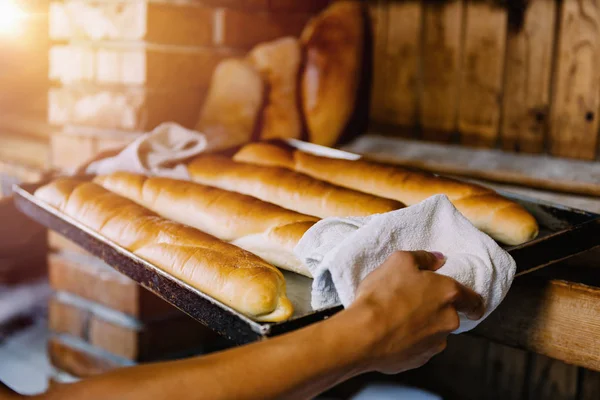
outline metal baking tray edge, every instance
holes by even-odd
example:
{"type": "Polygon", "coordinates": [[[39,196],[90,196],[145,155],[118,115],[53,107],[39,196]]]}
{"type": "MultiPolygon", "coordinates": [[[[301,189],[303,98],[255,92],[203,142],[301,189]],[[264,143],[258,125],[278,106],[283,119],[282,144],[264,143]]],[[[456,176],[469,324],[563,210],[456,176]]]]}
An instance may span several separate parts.
{"type": "MultiPolygon", "coordinates": [[[[239,344],[246,343],[289,332],[326,318],[341,310],[341,306],[320,310],[311,310],[286,321],[275,323],[256,322],[154,266],[64,214],[34,197],[32,193],[45,182],[14,186],[14,200],[20,210],[34,220],[70,239],[111,266],[200,322],[222,335],[239,344]]],[[[525,244],[506,248],[517,262],[518,274],[524,274],[576,255],[600,245],[600,215],[510,193],[501,193],[523,205],[539,219],[556,227],[539,238],[525,244]]],[[[289,141],[292,145],[304,150],[334,157],[358,159],[360,155],[298,141],[289,141]]],[[[307,279],[285,271],[286,278],[307,279]]]]}

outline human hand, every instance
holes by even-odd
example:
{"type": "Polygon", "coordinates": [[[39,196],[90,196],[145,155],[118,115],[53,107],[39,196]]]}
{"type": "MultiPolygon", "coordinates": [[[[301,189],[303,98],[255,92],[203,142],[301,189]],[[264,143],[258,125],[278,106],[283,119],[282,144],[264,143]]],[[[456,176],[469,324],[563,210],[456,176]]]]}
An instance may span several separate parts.
{"type": "Polygon", "coordinates": [[[364,368],[367,372],[373,370],[385,373],[397,373],[422,366],[432,357],[445,349],[447,336],[459,327],[459,317],[457,311],[462,312],[470,319],[476,320],[482,317],[485,312],[482,299],[479,295],[450,278],[433,272],[442,267],[445,261],[442,255],[422,251],[414,252],[395,252],[378,268],[368,275],[359,285],[355,301],[347,310],[362,310],[368,316],[365,320],[367,325],[362,327],[366,335],[370,335],[369,342],[369,354],[365,356],[364,368]]]}

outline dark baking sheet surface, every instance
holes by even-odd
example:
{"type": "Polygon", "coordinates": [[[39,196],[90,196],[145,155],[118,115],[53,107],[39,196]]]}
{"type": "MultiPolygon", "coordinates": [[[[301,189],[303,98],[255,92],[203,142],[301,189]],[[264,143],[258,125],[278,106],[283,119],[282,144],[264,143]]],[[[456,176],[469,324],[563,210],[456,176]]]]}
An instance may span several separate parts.
{"type": "MultiPolygon", "coordinates": [[[[341,310],[341,306],[323,310],[312,310],[310,303],[311,279],[289,272],[284,272],[287,283],[288,295],[295,308],[294,316],[285,322],[275,323],[261,323],[254,321],[177,279],[119,246],[57,210],[47,205],[33,196],[33,192],[44,183],[14,186],[14,199],[18,208],[36,221],[72,240],[113,267],[215,331],[240,344],[291,331],[328,317],[341,310]]],[[[522,245],[506,248],[516,261],[519,274],[523,274],[570,257],[600,245],[600,215],[508,193],[501,193],[521,204],[535,216],[541,228],[540,237],[522,245]]],[[[336,151],[324,151],[327,155],[355,158],[352,154],[336,151]]],[[[306,150],[311,151],[311,145],[306,150]]]]}

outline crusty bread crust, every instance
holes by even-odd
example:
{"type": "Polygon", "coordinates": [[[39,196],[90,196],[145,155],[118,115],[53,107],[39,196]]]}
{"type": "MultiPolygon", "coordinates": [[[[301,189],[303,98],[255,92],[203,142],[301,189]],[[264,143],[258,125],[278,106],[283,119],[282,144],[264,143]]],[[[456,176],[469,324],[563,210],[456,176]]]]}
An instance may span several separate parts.
{"type": "Polygon", "coordinates": [[[337,159],[314,155],[309,153],[268,143],[252,143],[241,148],[233,157],[236,161],[253,164],[285,167],[333,184],[400,201],[408,205],[413,205],[435,194],[446,194],[458,210],[478,228],[500,242],[510,245],[518,245],[533,239],[537,236],[539,229],[536,219],[520,205],[499,195],[492,190],[479,185],[437,176],[429,173],[410,170],[396,166],[365,160],[351,160],[337,159]]]}
{"type": "Polygon", "coordinates": [[[255,320],[264,321],[280,321],[289,318],[293,312],[293,308],[286,294],[285,280],[281,272],[254,254],[193,228],[166,219],[124,197],[118,195],[92,182],[83,182],[63,177],[40,188],[35,192],[35,196],[119,245],[181,280],[255,320]]]}
{"type": "Polygon", "coordinates": [[[94,181],[110,191],[126,197],[168,219],[191,226],[218,238],[235,244],[259,256],[268,262],[281,268],[302,274],[310,277],[310,272],[294,255],[293,250],[302,236],[319,218],[304,215],[246,195],[192,182],[158,177],[150,177],[124,172],[117,172],[113,174],[95,177],[94,181]]]}

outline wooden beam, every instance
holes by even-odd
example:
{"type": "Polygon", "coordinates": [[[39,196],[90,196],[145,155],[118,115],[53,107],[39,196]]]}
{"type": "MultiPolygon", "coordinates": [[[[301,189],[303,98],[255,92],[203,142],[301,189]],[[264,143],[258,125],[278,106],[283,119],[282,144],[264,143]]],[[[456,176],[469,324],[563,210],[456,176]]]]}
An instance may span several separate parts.
{"type": "Polygon", "coordinates": [[[375,122],[404,126],[415,126],[417,119],[418,93],[418,73],[420,54],[420,41],[422,6],[419,1],[413,0],[400,2],[388,0],[379,6],[377,24],[379,32],[375,32],[375,51],[381,53],[375,55],[374,84],[374,103],[377,107],[372,109],[372,117],[375,122]],[[381,87],[381,82],[385,82],[385,88],[381,87]],[[384,46],[383,50],[377,46],[384,46]]]}
{"type": "Polygon", "coordinates": [[[526,380],[530,356],[527,352],[521,350],[495,343],[490,342],[488,346],[487,356],[485,362],[487,366],[485,386],[486,386],[486,394],[485,398],[488,400],[522,399],[526,389],[526,380]]]}
{"type": "Polygon", "coordinates": [[[558,52],[555,60],[556,66],[550,136],[550,153],[557,156],[590,159],[595,159],[598,136],[600,101],[600,76],[597,72],[600,68],[600,8],[594,0],[563,0],[560,12],[560,31],[558,37],[558,52]]]}
{"type": "Polygon", "coordinates": [[[500,307],[471,333],[500,343],[534,352],[572,364],[600,371],[600,345],[597,339],[600,332],[600,288],[559,280],[545,280],[535,275],[518,278],[500,307]]]}
{"type": "Polygon", "coordinates": [[[573,400],[577,398],[578,374],[578,369],[559,361],[540,355],[534,355],[531,365],[530,378],[527,399],[534,399],[573,400]]]}
{"type": "MultiPolygon", "coordinates": [[[[549,124],[550,92],[550,87],[553,56],[553,47],[555,31],[555,16],[556,0],[531,0],[523,18],[522,26],[516,26],[516,21],[509,20],[509,27],[507,45],[506,72],[503,96],[503,117],[501,129],[502,147],[507,150],[520,151],[535,153],[543,152],[545,144],[545,139],[549,124]]],[[[509,17],[517,18],[513,14],[509,17]]]]}
{"type": "Polygon", "coordinates": [[[419,110],[420,124],[423,129],[423,138],[427,140],[449,141],[457,128],[457,104],[459,89],[463,3],[458,0],[447,2],[424,3],[424,34],[422,72],[423,77],[421,103],[419,110]]]}
{"type": "Polygon", "coordinates": [[[507,12],[504,8],[492,5],[488,2],[469,0],[465,4],[466,9],[464,43],[462,55],[458,126],[463,144],[481,147],[493,147],[497,141],[499,130],[501,95],[505,53],[507,16],[507,12]]]}

